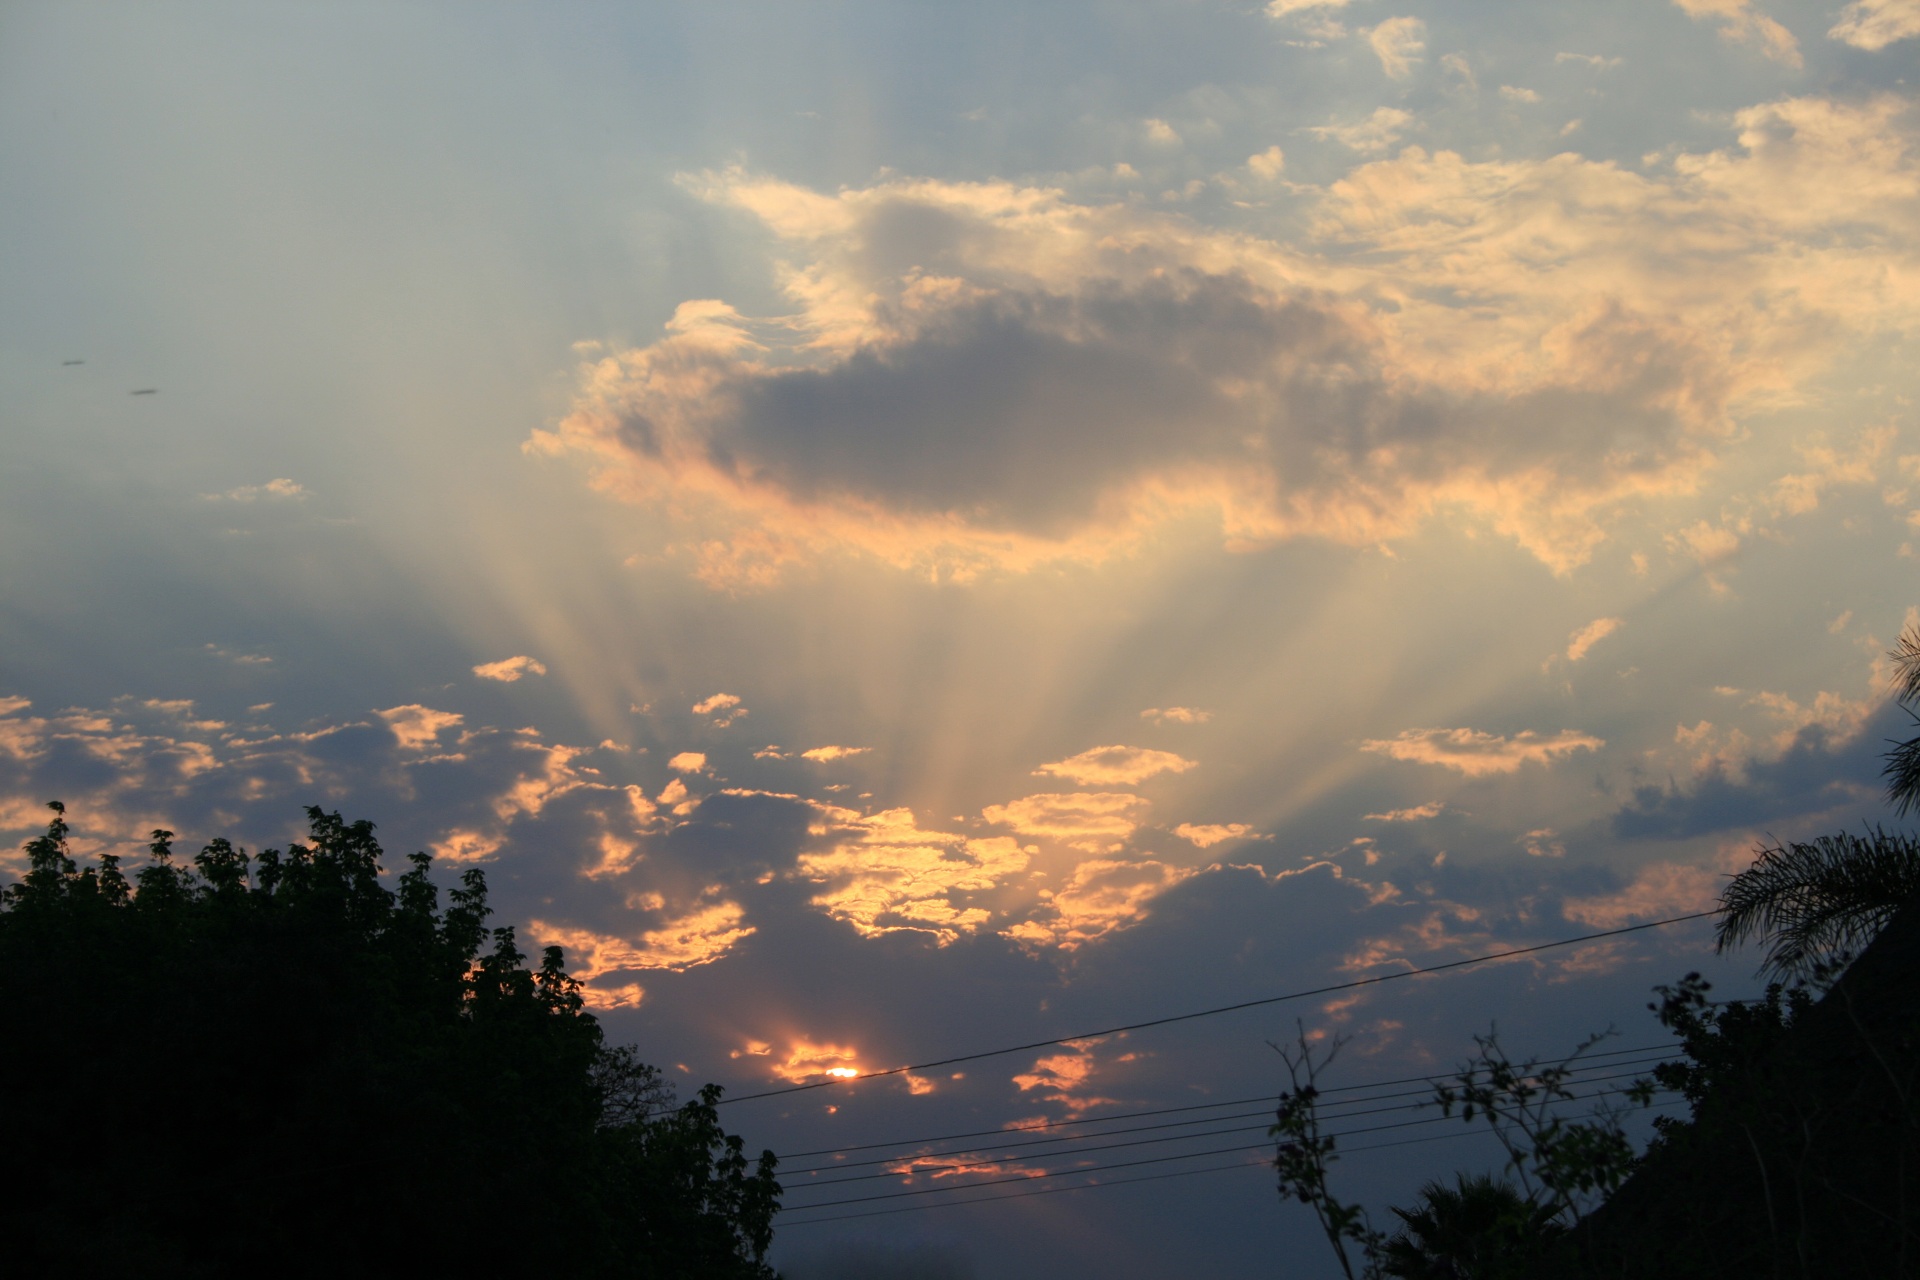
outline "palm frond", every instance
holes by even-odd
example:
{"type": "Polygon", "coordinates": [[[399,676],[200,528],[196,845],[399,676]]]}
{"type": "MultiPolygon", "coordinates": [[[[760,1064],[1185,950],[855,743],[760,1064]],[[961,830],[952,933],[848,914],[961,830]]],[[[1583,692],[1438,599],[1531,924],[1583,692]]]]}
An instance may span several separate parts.
{"type": "Polygon", "coordinates": [[[1897,699],[1905,704],[1920,698],[1920,628],[1910,627],[1904,629],[1888,655],[1893,661],[1899,673],[1895,691],[1897,699]]]}
{"type": "MultiPolygon", "coordinates": [[[[1920,802],[1920,735],[1902,742],[1895,742],[1885,756],[1883,775],[1888,781],[1888,799],[1902,817],[1920,802]]],[[[1920,723],[1920,716],[1915,716],[1916,723],[1920,723]]]]}
{"type": "Polygon", "coordinates": [[[1750,868],[1732,878],[1722,895],[1716,941],[1721,952],[1752,937],[1764,940],[1769,947],[1761,969],[1782,976],[1805,976],[1818,961],[1865,946],[1904,903],[1920,895],[1920,841],[1907,834],[1889,834],[1876,827],[1861,835],[1845,833],[1763,848],[1750,868]]]}

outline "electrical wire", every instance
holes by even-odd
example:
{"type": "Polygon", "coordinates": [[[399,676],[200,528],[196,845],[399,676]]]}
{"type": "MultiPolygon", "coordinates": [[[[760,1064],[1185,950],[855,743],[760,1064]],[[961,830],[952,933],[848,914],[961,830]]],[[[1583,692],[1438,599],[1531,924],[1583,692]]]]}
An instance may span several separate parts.
{"type": "Polygon", "coordinates": [[[717,1106],[787,1095],[835,1085],[851,1085],[863,1081],[937,1068],[1208,1017],[1241,1010],[1339,992],[1531,954],[1585,942],[1629,934],[1717,915],[1718,911],[1703,911],[1439,964],[1310,989],[1043,1040],[949,1057],[928,1062],[873,1071],[850,1079],[828,1079],[719,1100],[717,1106]]]}
{"type": "MultiPolygon", "coordinates": [[[[1272,1166],[1266,1161],[1241,1160],[1229,1164],[1100,1181],[921,1204],[796,1220],[782,1223],[783,1229],[861,1218],[889,1215],[1072,1192],[1102,1189],[1136,1183],[1204,1175],[1241,1169],[1268,1169],[1272,1166]]],[[[1346,1149],[1345,1154],[1476,1136],[1481,1131],[1467,1130],[1410,1138],[1346,1149]]],[[[1683,1104],[1683,1098],[1650,1104],[1649,1111],[1683,1104]]]]}
{"type": "MultiPolygon", "coordinates": [[[[975,1160],[947,1165],[921,1165],[905,1170],[885,1170],[839,1178],[813,1180],[787,1189],[801,1191],[859,1181],[911,1174],[947,1172],[996,1166],[1009,1158],[1044,1159],[1066,1154],[1063,1150],[1021,1156],[1013,1149],[1091,1140],[1168,1128],[1186,1128],[1272,1114],[1270,1108],[1254,1112],[1089,1134],[1071,1135],[1002,1144],[975,1160]]],[[[1264,1118],[1262,1124],[1175,1134],[1078,1148],[1079,1152],[1108,1150],[1272,1128],[1270,1120],[1264,1118]]],[[[827,1171],[836,1172],[878,1164],[896,1164],[934,1153],[918,1153],[789,1171],[794,1175],[827,1171]]],[[[1422,1109],[1434,1105],[1431,1098],[1423,1102],[1340,1112],[1323,1118],[1337,1120],[1422,1109]]],[[[1574,1082],[1591,1085],[1640,1074],[1629,1070],[1602,1076],[1585,1076],[1574,1082]]],[[[1357,1101],[1379,1101],[1385,1099],[1374,1098],[1357,1101]]]]}
{"type": "MultiPolygon", "coordinates": [[[[1234,1154],[1252,1150],[1263,1150],[1273,1145],[1268,1141],[1232,1147],[1120,1162],[1048,1173],[1027,1173],[945,1187],[931,1187],[846,1198],[793,1207],[793,1211],[839,1207],[845,1205],[946,1194],[973,1188],[1085,1175],[1112,1169],[1131,1168],[1215,1155],[1234,1154]]],[[[1381,1125],[1371,1125],[1322,1135],[1334,1139],[1369,1133],[1382,1132],[1446,1122],[1454,1118],[1448,1114],[1381,1125]]],[[[1602,1089],[1590,1093],[1573,1095],[1565,1101],[1586,1101],[1622,1090],[1602,1089]]],[[[1189,1135],[1193,1137],[1225,1136],[1221,1134],[1189,1135]]]]}
{"type": "MultiPolygon", "coordinates": [[[[1012,1128],[1000,1128],[790,1153],[780,1157],[782,1162],[897,1147],[913,1147],[980,1137],[1011,1136],[1045,1129],[1099,1125],[1118,1121],[1260,1104],[1271,1106],[1278,1100],[1275,1092],[1212,1103],[1143,1110],[1099,1117],[1049,1121],[1012,1128]]],[[[1320,1089],[1320,1097],[1388,1088],[1405,1084],[1421,1084],[1427,1087],[1396,1094],[1377,1094],[1351,1102],[1373,1102],[1395,1097],[1426,1096],[1435,1084],[1452,1077],[1443,1075],[1429,1075],[1320,1089]]],[[[1678,1041],[1662,1045],[1642,1046],[1585,1055],[1582,1061],[1593,1066],[1615,1066],[1624,1064],[1603,1060],[1626,1057],[1632,1061],[1662,1061],[1668,1052],[1681,1047],[1678,1041]]],[[[810,1172],[817,1168],[847,1168],[873,1161],[849,1163],[844,1162],[787,1170],[794,1174],[810,1172]]],[[[1207,1123],[1205,1118],[1187,1123],[1207,1123]]],[[[1130,1130],[1108,1130],[1114,1134],[1130,1130]]],[[[1340,1107],[1351,1103],[1333,1103],[1340,1107]]]]}

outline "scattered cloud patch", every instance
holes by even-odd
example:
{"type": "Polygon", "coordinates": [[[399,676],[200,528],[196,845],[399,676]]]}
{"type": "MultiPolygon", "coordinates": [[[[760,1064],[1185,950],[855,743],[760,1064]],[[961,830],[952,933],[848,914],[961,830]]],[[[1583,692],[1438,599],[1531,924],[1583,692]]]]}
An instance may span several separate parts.
{"type": "Polygon", "coordinates": [[[1048,892],[1033,917],[1002,931],[1004,936],[1032,946],[1050,946],[1069,951],[1138,922],[1146,916],[1152,903],[1168,890],[1199,873],[1196,869],[1176,868],[1152,859],[1122,861],[1094,858],[1079,863],[1061,889],[1048,892]]]}
{"type": "Polygon", "coordinates": [[[1501,85],[1499,91],[1500,95],[1508,101],[1520,103],[1535,104],[1541,101],[1541,95],[1533,89],[1509,85],[1501,85]]]}
{"type": "Polygon", "coordinates": [[[1027,868],[1032,853],[1009,837],[973,838],[921,828],[911,809],[899,808],[868,815],[828,805],[817,805],[810,831],[825,847],[801,854],[793,875],[823,887],[811,903],[868,936],[901,931],[925,932],[943,945],[985,926],[993,912],[969,901],[975,895],[989,892],[1027,868]]]}
{"type": "Polygon", "coordinates": [[[1568,729],[1548,737],[1528,730],[1509,738],[1466,728],[1446,728],[1406,730],[1392,739],[1363,741],[1362,749],[1409,762],[1438,765],[1475,777],[1515,772],[1527,763],[1549,765],[1559,758],[1578,751],[1596,751],[1605,745],[1603,739],[1568,729]]]}
{"type": "Polygon", "coordinates": [[[1051,775],[1088,785],[1133,785],[1163,772],[1180,773],[1195,767],[1198,763],[1171,752],[1120,745],[1108,745],[1094,748],[1064,760],[1042,765],[1033,771],[1035,775],[1051,775]]]}
{"type": "Polygon", "coordinates": [[[1893,43],[1920,35],[1920,0],[1856,0],[1842,10],[1836,23],[1827,33],[1830,38],[1867,51],[1878,51],[1893,43]]]}
{"type": "Polygon", "coordinates": [[[438,711],[418,704],[407,704],[375,712],[385,721],[403,750],[425,750],[438,746],[438,737],[441,732],[462,723],[464,717],[458,713],[438,711]]]}
{"type": "Polygon", "coordinates": [[[1404,110],[1381,106],[1364,120],[1351,123],[1308,127],[1303,132],[1336,141],[1353,150],[1365,154],[1376,154],[1390,149],[1413,120],[1413,116],[1404,110]]]}
{"type": "Polygon", "coordinates": [[[495,662],[479,664],[471,669],[477,678],[505,683],[515,682],[528,675],[547,675],[547,667],[538,660],[526,655],[518,655],[495,662]]]}
{"type": "Polygon", "coordinates": [[[801,758],[811,761],[824,763],[836,761],[868,753],[873,749],[866,747],[850,747],[838,745],[826,745],[801,752],[801,758]]]}
{"type": "Polygon", "coordinates": [[[1696,21],[1713,21],[1718,23],[1720,36],[1731,42],[1756,46],[1767,58],[1795,69],[1802,67],[1803,59],[1796,38],[1780,23],[1755,9],[1751,0],[1674,0],[1675,4],[1696,21]]]}
{"type": "Polygon", "coordinates": [[[1242,840],[1248,838],[1253,829],[1249,824],[1181,824],[1172,829],[1175,834],[1203,849],[1231,840],[1242,840]]]}
{"type": "Polygon", "coordinates": [[[1210,711],[1178,706],[1163,708],[1151,708],[1141,711],[1140,717],[1157,725],[1175,724],[1197,724],[1206,722],[1212,717],[1210,711]]]}
{"type": "Polygon", "coordinates": [[[1580,662],[1594,645],[1624,625],[1623,619],[1615,617],[1604,617],[1595,620],[1574,632],[1570,638],[1565,657],[1570,662],[1580,662]]]}
{"type": "Polygon", "coordinates": [[[1435,801],[1416,806],[1363,815],[1366,820],[1372,820],[1390,822],[1406,822],[1426,820],[1438,816],[1446,807],[1444,802],[1435,801]]]}
{"type": "Polygon", "coordinates": [[[229,501],[243,503],[278,500],[304,500],[309,493],[300,483],[288,478],[275,478],[262,484],[240,486],[222,493],[204,494],[202,498],[209,501],[229,501]]]}
{"type": "Polygon", "coordinates": [[[1416,17],[1402,16],[1387,19],[1366,32],[1369,44],[1380,61],[1385,74],[1392,79],[1406,79],[1411,76],[1414,65],[1422,60],[1425,49],[1426,24],[1416,17]]]}
{"type": "Polygon", "coordinates": [[[750,714],[740,697],[720,691],[694,704],[691,709],[693,714],[708,717],[716,728],[726,728],[738,720],[750,714]]]}
{"type": "Polygon", "coordinates": [[[700,752],[686,751],[675,754],[667,762],[670,769],[682,773],[701,773],[707,769],[707,756],[700,752]]]}
{"type": "Polygon", "coordinates": [[[1103,850],[1112,842],[1124,841],[1137,829],[1150,805],[1145,798],[1129,793],[1109,792],[1041,793],[983,809],[987,822],[1009,826],[1022,834],[1058,838],[1085,849],[1103,850]]]}
{"type": "Polygon", "coordinates": [[[1273,181],[1284,171],[1285,163],[1284,153],[1278,145],[1272,145],[1262,152],[1250,156],[1246,162],[1247,167],[1253,176],[1263,181],[1273,181]]]}

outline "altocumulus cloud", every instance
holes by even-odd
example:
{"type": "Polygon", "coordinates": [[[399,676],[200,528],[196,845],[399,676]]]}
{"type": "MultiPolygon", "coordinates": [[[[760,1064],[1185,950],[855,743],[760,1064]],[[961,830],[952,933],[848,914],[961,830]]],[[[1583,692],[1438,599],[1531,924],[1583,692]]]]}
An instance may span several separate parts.
{"type": "Polygon", "coordinates": [[[776,241],[790,313],[756,320],[715,299],[682,302],[659,341],[587,363],[572,411],[527,441],[530,451],[582,457],[601,490],[667,515],[697,576],[729,590],[755,586],[822,556],[851,553],[931,578],[958,579],[1129,555],[1165,524],[1209,517],[1229,549],[1309,536],[1362,547],[1393,542],[1438,517],[1488,526],[1563,574],[1589,559],[1615,522],[1647,497],[1691,492],[1737,437],[1736,412],[1791,398],[1861,335],[1920,319],[1920,301],[1901,284],[1920,264],[1913,110],[1892,96],[1852,101],[1792,97],[1736,112],[1734,144],[1635,171],[1574,155],[1483,162],[1415,147],[1359,167],[1310,198],[1302,237],[1286,242],[1036,186],[897,179],[828,194],[735,169],[685,179],[694,195],[757,217],[776,241]]]}
{"type": "Polygon", "coordinates": [[[482,679],[506,683],[516,682],[526,675],[547,675],[546,665],[527,655],[517,655],[496,662],[479,664],[472,668],[473,674],[482,679]]]}
{"type": "Polygon", "coordinates": [[[1088,785],[1132,785],[1163,772],[1182,772],[1196,767],[1196,762],[1171,752],[1121,745],[1108,745],[1094,748],[1063,760],[1042,765],[1033,771],[1037,775],[1053,775],[1088,785]]]}
{"type": "Polygon", "coordinates": [[[1549,764],[1559,757],[1578,751],[1597,751],[1606,744],[1600,738],[1567,729],[1549,737],[1529,730],[1509,737],[1463,728],[1407,729],[1392,739],[1363,741],[1362,749],[1406,761],[1444,766],[1471,777],[1514,772],[1527,763],[1549,764]]]}

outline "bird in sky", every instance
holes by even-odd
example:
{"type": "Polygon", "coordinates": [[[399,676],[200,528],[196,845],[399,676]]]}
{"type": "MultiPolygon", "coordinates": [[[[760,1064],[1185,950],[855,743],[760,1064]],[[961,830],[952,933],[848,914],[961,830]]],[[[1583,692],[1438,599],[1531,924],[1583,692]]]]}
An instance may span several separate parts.
{"type": "Polygon", "coordinates": [[[86,362],[82,359],[69,359],[62,362],[63,367],[82,365],[86,362]]]}
{"type": "Polygon", "coordinates": [[[152,395],[157,394],[158,388],[146,388],[131,391],[129,394],[136,396],[152,395]]]}

